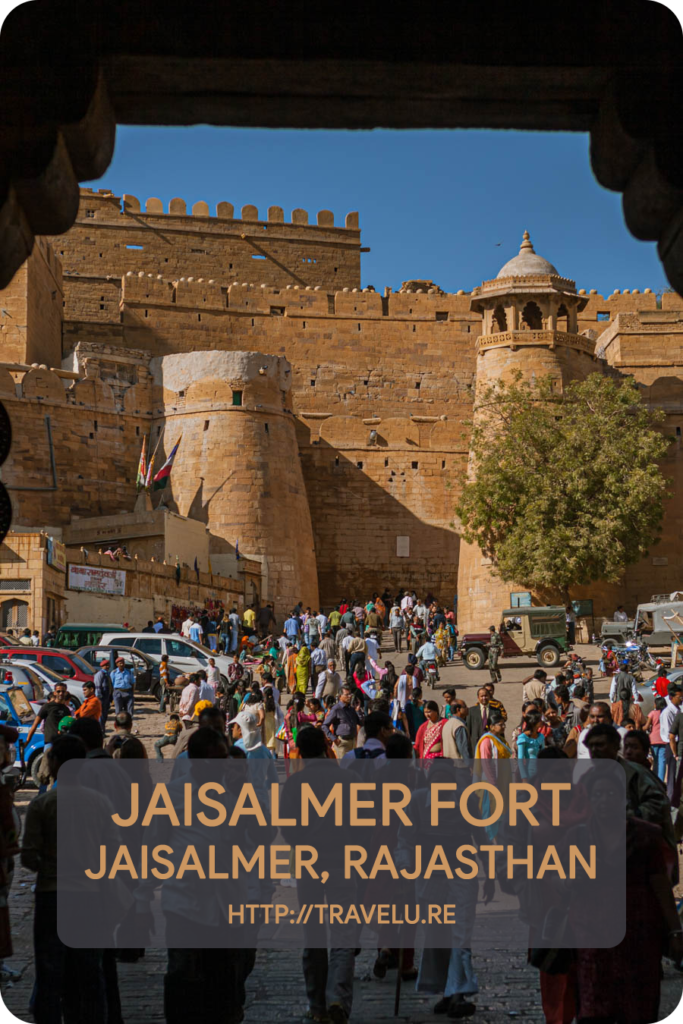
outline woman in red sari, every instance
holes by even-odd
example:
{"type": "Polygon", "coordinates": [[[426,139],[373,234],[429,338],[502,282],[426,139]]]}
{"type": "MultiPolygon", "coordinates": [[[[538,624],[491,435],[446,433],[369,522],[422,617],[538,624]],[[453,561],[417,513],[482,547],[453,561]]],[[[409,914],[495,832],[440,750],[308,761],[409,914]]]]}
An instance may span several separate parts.
{"type": "Polygon", "coordinates": [[[439,708],[437,702],[429,701],[424,704],[424,709],[427,719],[418,729],[414,743],[414,747],[418,758],[426,759],[443,758],[442,732],[447,720],[440,718],[439,708]]]}
{"type": "MultiPolygon", "coordinates": [[[[570,907],[570,922],[576,947],[577,1021],[581,1024],[651,1024],[659,1019],[661,955],[668,954],[679,965],[683,951],[683,938],[664,858],[662,832],[658,826],[635,817],[628,817],[626,827],[626,861],[625,934],[618,946],[592,949],[589,944],[594,936],[593,922],[602,915],[610,915],[612,895],[607,893],[591,907],[575,906],[570,907]]],[[[579,849],[597,841],[601,844],[603,862],[613,857],[617,863],[624,854],[623,848],[611,849],[618,840],[617,818],[624,816],[623,792],[607,777],[586,777],[591,815],[585,828],[568,832],[567,843],[576,842],[579,849]]]]}

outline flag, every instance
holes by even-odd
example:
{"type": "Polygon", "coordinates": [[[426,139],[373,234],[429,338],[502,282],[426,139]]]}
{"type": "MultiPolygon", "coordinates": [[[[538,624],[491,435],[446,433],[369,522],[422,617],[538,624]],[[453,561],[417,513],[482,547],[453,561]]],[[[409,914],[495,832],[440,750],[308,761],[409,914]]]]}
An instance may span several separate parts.
{"type": "Polygon", "coordinates": [[[164,464],[157,474],[153,478],[153,490],[163,489],[166,485],[172,469],[174,459],[178,449],[181,440],[180,438],[173,448],[169,456],[164,464]]]}
{"type": "Polygon", "coordinates": [[[146,486],[146,434],[143,438],[141,451],[136,482],[138,492],[142,488],[146,486]]]}
{"type": "Polygon", "coordinates": [[[236,560],[240,560],[239,547],[239,543],[240,542],[236,541],[235,550],[235,554],[236,560]]]}
{"type": "Polygon", "coordinates": [[[197,579],[199,579],[199,572],[198,561],[197,556],[195,556],[194,565],[194,569],[197,576],[197,579]]]}

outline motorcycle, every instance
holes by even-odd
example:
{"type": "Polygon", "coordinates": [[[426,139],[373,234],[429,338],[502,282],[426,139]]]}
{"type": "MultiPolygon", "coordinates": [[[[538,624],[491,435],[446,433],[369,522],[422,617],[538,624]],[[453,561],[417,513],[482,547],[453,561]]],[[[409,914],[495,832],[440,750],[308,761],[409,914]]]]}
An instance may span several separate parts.
{"type": "Polygon", "coordinates": [[[436,661],[430,660],[426,663],[427,673],[428,679],[430,686],[434,686],[439,677],[438,676],[438,667],[436,661]]]}
{"type": "Polygon", "coordinates": [[[655,660],[646,644],[642,642],[630,641],[623,645],[618,645],[611,643],[602,645],[603,656],[610,648],[616,656],[620,664],[625,663],[628,671],[633,675],[637,682],[642,682],[643,676],[641,671],[646,670],[656,671],[657,665],[655,660]]]}

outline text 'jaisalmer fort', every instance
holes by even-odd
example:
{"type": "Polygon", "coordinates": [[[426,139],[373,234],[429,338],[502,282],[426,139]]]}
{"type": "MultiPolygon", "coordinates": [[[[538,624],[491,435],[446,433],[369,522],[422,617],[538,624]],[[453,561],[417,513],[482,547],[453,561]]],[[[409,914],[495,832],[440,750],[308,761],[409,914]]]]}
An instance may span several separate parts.
{"type": "MultiPolygon", "coordinates": [[[[184,563],[229,579],[236,575],[235,544],[251,571],[249,595],[273,601],[279,616],[299,600],[322,607],[387,586],[431,591],[449,604],[458,592],[460,629],[487,626],[508,603],[510,586],[494,580],[480,551],[462,544],[453,510],[468,468],[468,425],[477,386],[510,373],[550,374],[561,384],[594,372],[634,376],[651,406],[666,410],[665,431],[674,437],[664,469],[680,494],[683,411],[683,299],[676,294],[633,290],[603,295],[581,288],[535,252],[526,232],[519,253],[473,292],[446,293],[432,281],[409,281],[398,291],[361,288],[361,238],[357,212],[338,227],[331,212],[293,211],[288,221],[280,207],[270,207],[264,221],[252,205],[237,212],[225,201],[212,213],[206,204],[172,200],[167,213],[160,202],[82,189],[77,223],[65,236],[38,241],[31,256],[0,298],[0,395],[12,420],[13,446],[2,477],[13,498],[13,531],[6,543],[18,551],[21,535],[41,531],[63,538],[70,553],[114,536],[116,517],[137,516],[137,537],[153,536],[159,517],[185,517],[197,525],[196,549],[177,550],[184,563]],[[136,475],[142,438],[161,439],[157,466],[183,436],[162,513],[136,503],[136,475]]],[[[683,512],[679,501],[669,504],[660,548],[631,570],[623,588],[596,584],[584,593],[594,599],[596,616],[682,586],[683,512]]],[[[64,612],[57,592],[54,614],[64,612]]]]}

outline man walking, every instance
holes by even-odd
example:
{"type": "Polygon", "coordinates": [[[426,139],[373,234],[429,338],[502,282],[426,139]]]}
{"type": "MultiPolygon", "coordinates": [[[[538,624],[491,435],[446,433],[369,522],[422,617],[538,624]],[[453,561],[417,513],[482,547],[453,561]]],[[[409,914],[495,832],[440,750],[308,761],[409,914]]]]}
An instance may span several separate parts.
{"type": "Polygon", "coordinates": [[[489,645],[489,669],[492,683],[502,682],[501,674],[498,666],[498,660],[502,653],[503,649],[503,645],[502,638],[494,625],[489,627],[490,636],[489,645]]]}
{"type": "Polygon", "coordinates": [[[112,698],[112,682],[108,671],[109,665],[109,658],[103,658],[100,663],[100,667],[94,677],[95,696],[99,699],[102,711],[100,721],[100,725],[104,735],[107,720],[112,698]]]}
{"type": "Polygon", "coordinates": [[[450,713],[442,732],[442,743],[443,757],[453,759],[469,759],[473,756],[470,738],[466,723],[468,715],[468,708],[464,701],[456,698],[450,706],[450,713]]]}
{"type": "Polygon", "coordinates": [[[339,696],[339,700],[328,713],[323,723],[323,730],[328,738],[332,743],[336,757],[340,760],[347,753],[355,748],[357,734],[361,724],[361,720],[352,705],[353,691],[352,686],[344,685],[339,696]]]}
{"type": "Polygon", "coordinates": [[[133,719],[134,711],[134,680],[132,672],[125,667],[125,661],[123,657],[116,658],[116,667],[112,675],[112,682],[115,713],[118,714],[122,711],[126,711],[133,719]]]}

